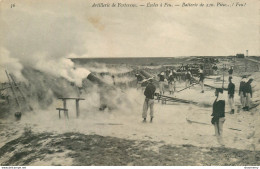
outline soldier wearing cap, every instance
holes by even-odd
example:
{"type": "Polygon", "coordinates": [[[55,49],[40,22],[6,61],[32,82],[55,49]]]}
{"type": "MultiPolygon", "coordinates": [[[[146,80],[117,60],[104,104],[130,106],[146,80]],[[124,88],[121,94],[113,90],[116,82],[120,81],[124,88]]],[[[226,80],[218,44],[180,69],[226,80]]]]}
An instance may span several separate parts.
{"type": "Polygon", "coordinates": [[[211,122],[214,126],[215,130],[215,135],[216,135],[219,142],[219,143],[223,145],[222,140],[223,130],[223,126],[225,119],[225,100],[223,94],[223,90],[222,88],[218,88],[215,90],[215,94],[216,98],[213,104],[213,111],[211,115],[211,116],[213,116],[211,122]]]}
{"type": "Polygon", "coordinates": [[[246,76],[243,76],[241,82],[240,81],[239,91],[240,101],[243,108],[244,110],[245,108],[245,96],[246,98],[245,90],[246,80],[246,76]]]}
{"type": "Polygon", "coordinates": [[[244,88],[246,89],[244,89],[245,93],[245,99],[246,97],[245,101],[245,105],[244,109],[245,111],[249,111],[251,104],[252,93],[252,89],[251,84],[253,80],[254,79],[250,78],[247,83],[246,83],[244,88]]]}
{"type": "Polygon", "coordinates": [[[233,73],[233,66],[231,66],[228,71],[229,75],[229,77],[232,77],[233,73]]]}
{"type": "Polygon", "coordinates": [[[233,114],[234,114],[234,97],[235,89],[235,85],[236,84],[232,83],[232,77],[229,77],[228,92],[228,100],[229,106],[231,109],[230,113],[233,114]]]}
{"type": "Polygon", "coordinates": [[[159,86],[160,94],[163,95],[164,94],[164,90],[165,78],[165,74],[166,73],[162,72],[158,75],[159,77],[159,86]]]}
{"type": "Polygon", "coordinates": [[[154,96],[156,89],[155,85],[153,83],[153,78],[151,78],[147,81],[149,82],[145,89],[144,93],[145,97],[145,100],[143,106],[143,111],[142,115],[143,119],[143,122],[146,122],[147,114],[148,109],[150,108],[150,122],[152,122],[154,115],[154,96]]]}

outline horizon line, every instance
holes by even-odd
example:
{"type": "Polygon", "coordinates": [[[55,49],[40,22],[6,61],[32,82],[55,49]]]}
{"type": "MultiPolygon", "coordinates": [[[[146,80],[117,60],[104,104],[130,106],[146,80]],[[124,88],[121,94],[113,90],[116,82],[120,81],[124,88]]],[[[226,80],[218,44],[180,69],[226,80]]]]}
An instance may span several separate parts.
{"type": "MultiPolygon", "coordinates": [[[[146,57],[140,57],[136,56],[132,57],[121,57],[123,56],[117,57],[78,57],[66,58],[69,59],[104,59],[119,58],[175,58],[190,57],[233,57],[237,55],[225,55],[213,56],[209,56],[201,55],[203,56],[197,55],[198,56],[193,55],[195,56],[160,56],[152,57],[154,56],[146,57]]],[[[258,55],[252,55],[247,57],[260,57],[260,55],[256,56],[258,55]]]]}

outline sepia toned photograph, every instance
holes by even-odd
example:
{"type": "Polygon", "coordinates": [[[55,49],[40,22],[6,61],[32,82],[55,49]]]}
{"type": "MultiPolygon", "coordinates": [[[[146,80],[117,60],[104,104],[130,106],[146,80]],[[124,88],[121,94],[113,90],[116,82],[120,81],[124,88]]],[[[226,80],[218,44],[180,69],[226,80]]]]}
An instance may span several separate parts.
{"type": "Polygon", "coordinates": [[[38,0],[0,0],[0,166],[66,166],[221,166],[260,167],[260,25],[259,0],[233,0],[227,1],[205,0],[38,0]]]}

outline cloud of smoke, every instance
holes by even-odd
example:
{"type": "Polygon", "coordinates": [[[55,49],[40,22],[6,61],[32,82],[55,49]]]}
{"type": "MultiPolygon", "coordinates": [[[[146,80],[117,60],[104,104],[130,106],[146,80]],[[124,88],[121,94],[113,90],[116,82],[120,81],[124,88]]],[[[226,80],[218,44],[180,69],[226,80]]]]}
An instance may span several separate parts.
{"type": "Polygon", "coordinates": [[[71,53],[75,53],[80,55],[87,52],[84,45],[85,38],[85,34],[83,35],[85,27],[81,26],[79,20],[72,15],[65,15],[60,13],[56,13],[46,10],[38,9],[37,11],[32,8],[24,4],[26,6],[22,6],[14,11],[4,10],[6,8],[3,8],[3,17],[0,18],[0,22],[4,24],[1,28],[0,33],[4,38],[1,42],[0,46],[1,48],[1,65],[8,65],[10,70],[15,72],[14,75],[20,78],[22,68],[28,65],[38,70],[49,73],[58,77],[60,76],[65,78],[71,82],[75,82],[80,87],[82,79],[86,77],[90,72],[84,69],[75,68],[74,63],[65,58],[71,53]],[[22,8],[27,8],[28,7],[32,10],[26,10],[22,8]],[[31,28],[27,28],[29,24],[31,28]]]}
{"type": "Polygon", "coordinates": [[[99,63],[93,62],[95,63],[91,62],[93,63],[83,65],[82,67],[83,67],[91,71],[91,72],[100,73],[107,73],[114,74],[114,75],[126,73],[132,71],[133,69],[129,67],[118,65],[117,66],[113,65],[108,65],[103,63],[99,63]]]}
{"type": "Polygon", "coordinates": [[[44,72],[46,72],[59,77],[60,76],[65,78],[71,82],[77,83],[75,84],[78,86],[82,86],[82,79],[87,77],[90,73],[91,72],[84,68],[76,68],[71,60],[64,58],[49,58],[47,55],[43,54],[38,54],[37,57],[37,61],[35,65],[34,66],[35,68],[44,72]]]}
{"type": "Polygon", "coordinates": [[[6,82],[8,81],[7,77],[5,73],[5,69],[6,71],[7,69],[8,73],[12,73],[19,81],[25,81],[25,79],[21,73],[22,68],[23,70],[23,66],[19,61],[19,59],[11,57],[9,51],[2,47],[0,49],[0,82],[6,82]]]}
{"type": "Polygon", "coordinates": [[[134,81],[136,78],[133,76],[134,72],[133,68],[125,66],[119,65],[110,65],[102,63],[92,62],[91,63],[83,65],[80,65],[80,67],[85,68],[89,70],[93,73],[99,78],[101,79],[108,84],[111,84],[111,86],[114,82],[115,80],[116,85],[118,83],[126,83],[134,81]],[[112,77],[112,76],[114,76],[114,81],[112,77]]]}

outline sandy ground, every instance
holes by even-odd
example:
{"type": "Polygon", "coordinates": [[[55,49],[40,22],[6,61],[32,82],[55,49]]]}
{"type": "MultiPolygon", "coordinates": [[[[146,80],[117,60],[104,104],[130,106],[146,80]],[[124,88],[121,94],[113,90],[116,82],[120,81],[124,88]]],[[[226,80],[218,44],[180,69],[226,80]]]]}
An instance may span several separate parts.
{"type": "MultiPolygon", "coordinates": [[[[63,117],[59,121],[58,114],[55,110],[55,105],[44,111],[40,111],[34,114],[25,114],[21,121],[14,123],[12,119],[3,121],[0,121],[0,131],[1,149],[0,161],[1,165],[248,165],[259,165],[260,137],[259,128],[259,112],[254,111],[248,112],[241,111],[233,115],[226,113],[226,120],[224,124],[224,134],[223,139],[225,147],[221,147],[214,135],[214,128],[210,123],[211,107],[204,107],[200,105],[172,103],[168,103],[164,106],[159,102],[155,101],[155,117],[153,123],[142,123],[141,115],[144,98],[142,91],[134,89],[129,89],[125,93],[131,101],[128,106],[124,104],[116,110],[100,112],[98,111],[81,111],[81,115],[78,120],[74,111],[70,111],[70,119],[68,120],[63,117]],[[99,140],[92,144],[85,139],[95,140],[99,140]],[[193,121],[200,123],[189,123],[187,119],[193,121]],[[60,141],[62,147],[55,145],[60,141]],[[231,160],[227,160],[223,157],[230,157],[231,160]],[[99,144],[100,140],[106,143],[99,144]],[[215,159],[221,157],[220,161],[215,159]],[[27,144],[25,148],[23,144],[27,144]],[[28,141],[23,142],[24,139],[28,141]]],[[[205,93],[201,94],[199,85],[176,94],[174,96],[181,98],[212,104],[214,100],[214,91],[206,89],[205,93]]],[[[81,102],[82,107],[88,106],[88,103],[81,102]]],[[[184,88],[183,84],[179,84],[178,89],[184,88]]],[[[237,105],[239,103],[237,94],[235,98],[237,105]]],[[[69,105],[69,109],[74,108],[74,105],[69,105]]],[[[228,105],[225,112],[229,111],[228,105]]]]}
{"type": "Polygon", "coordinates": [[[10,142],[1,148],[0,154],[2,165],[29,165],[33,166],[37,165],[74,165],[78,166],[82,165],[115,166],[135,165],[139,166],[146,165],[146,166],[155,165],[165,166],[170,165],[184,166],[217,165],[251,165],[259,165],[260,153],[246,150],[242,150],[222,148],[208,148],[197,147],[190,145],[185,145],[175,146],[167,145],[163,142],[141,141],[121,139],[113,137],[107,137],[96,135],[85,135],[77,133],[54,134],[48,133],[35,134],[27,131],[23,136],[10,142]]]}

